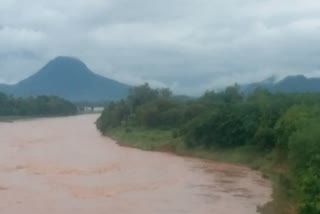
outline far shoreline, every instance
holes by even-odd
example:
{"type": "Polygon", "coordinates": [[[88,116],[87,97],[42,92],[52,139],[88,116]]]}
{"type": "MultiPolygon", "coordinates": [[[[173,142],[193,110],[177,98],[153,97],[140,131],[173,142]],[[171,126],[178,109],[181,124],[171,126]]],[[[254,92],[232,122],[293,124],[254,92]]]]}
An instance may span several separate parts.
{"type": "Polygon", "coordinates": [[[67,115],[52,115],[34,116],[0,116],[0,123],[12,123],[18,121],[26,121],[42,119],[49,119],[58,118],[69,117],[85,115],[97,115],[97,116],[101,113],[75,113],[77,114],[67,115]]]}

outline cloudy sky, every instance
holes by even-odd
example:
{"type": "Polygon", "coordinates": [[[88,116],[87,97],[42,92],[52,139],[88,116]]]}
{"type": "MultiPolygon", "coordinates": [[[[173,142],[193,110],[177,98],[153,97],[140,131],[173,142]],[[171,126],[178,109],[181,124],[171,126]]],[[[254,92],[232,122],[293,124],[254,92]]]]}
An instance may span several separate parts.
{"type": "Polygon", "coordinates": [[[304,74],[308,76],[320,76],[320,0],[314,0],[160,0],[49,0],[0,0],[0,82],[14,83],[34,73],[49,60],[60,55],[74,56],[81,59],[96,73],[130,84],[139,84],[147,81],[158,87],[171,87],[176,93],[198,94],[207,89],[219,88],[236,82],[243,83],[265,79],[273,75],[282,76],[290,74],[304,74]]]}

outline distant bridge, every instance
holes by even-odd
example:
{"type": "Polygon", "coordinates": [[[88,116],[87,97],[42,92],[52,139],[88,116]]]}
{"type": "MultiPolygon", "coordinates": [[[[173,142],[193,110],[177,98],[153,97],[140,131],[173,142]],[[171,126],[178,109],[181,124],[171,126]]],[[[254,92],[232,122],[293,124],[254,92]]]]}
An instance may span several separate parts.
{"type": "Polygon", "coordinates": [[[100,106],[80,106],[82,107],[78,107],[78,111],[81,113],[101,113],[104,109],[104,107],[100,106]]]}

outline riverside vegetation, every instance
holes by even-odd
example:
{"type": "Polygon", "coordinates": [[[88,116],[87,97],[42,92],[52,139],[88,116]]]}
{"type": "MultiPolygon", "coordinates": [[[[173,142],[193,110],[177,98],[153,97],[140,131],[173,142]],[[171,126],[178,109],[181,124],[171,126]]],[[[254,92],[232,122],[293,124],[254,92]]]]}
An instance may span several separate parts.
{"type": "Polygon", "coordinates": [[[10,120],[14,118],[27,117],[55,116],[62,116],[75,114],[77,111],[77,107],[70,102],[58,97],[52,96],[43,96],[23,98],[17,98],[0,93],[0,120],[10,120]]]}
{"type": "Polygon", "coordinates": [[[123,144],[147,150],[158,150],[174,152],[183,155],[188,155],[210,159],[243,163],[261,171],[273,180],[274,186],[273,201],[258,210],[263,213],[285,213],[316,214],[320,213],[320,113],[320,94],[305,93],[297,94],[287,94],[271,93],[263,89],[258,89],[249,95],[242,94],[237,86],[228,87],[223,92],[208,91],[198,99],[184,99],[173,96],[169,89],[153,89],[146,84],[131,89],[127,99],[111,103],[103,112],[97,121],[97,128],[104,134],[111,136],[123,144]]]}

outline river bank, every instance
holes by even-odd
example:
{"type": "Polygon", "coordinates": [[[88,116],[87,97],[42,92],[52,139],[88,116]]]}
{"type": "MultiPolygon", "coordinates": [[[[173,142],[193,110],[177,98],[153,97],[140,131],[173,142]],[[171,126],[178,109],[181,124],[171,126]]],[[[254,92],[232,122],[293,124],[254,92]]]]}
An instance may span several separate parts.
{"type": "Polygon", "coordinates": [[[274,164],[272,155],[267,152],[257,151],[256,147],[248,146],[244,146],[236,148],[225,149],[211,148],[213,149],[199,148],[190,149],[186,147],[181,138],[175,137],[170,130],[149,129],[139,128],[125,128],[121,127],[117,128],[109,129],[106,135],[112,138],[121,146],[129,147],[149,151],[157,151],[171,153],[178,155],[199,158],[203,159],[244,165],[250,167],[251,169],[260,171],[263,177],[271,180],[273,184],[273,201],[266,204],[258,208],[259,212],[263,214],[281,214],[288,213],[292,214],[296,213],[293,203],[287,195],[287,191],[279,171],[280,166],[274,164]]]}
{"type": "Polygon", "coordinates": [[[97,116],[99,114],[96,112],[78,112],[73,114],[67,115],[62,115],[64,114],[58,115],[38,115],[20,116],[16,116],[12,115],[6,116],[0,116],[0,122],[6,122],[11,123],[17,121],[22,121],[33,120],[42,119],[59,118],[69,117],[85,115],[93,115],[97,116]]]}
{"type": "MultiPolygon", "coordinates": [[[[22,121],[31,120],[51,118],[67,117],[69,117],[64,115],[58,116],[60,115],[56,115],[52,116],[0,116],[0,122],[4,122],[11,123],[17,121],[22,121]]],[[[71,115],[69,116],[73,116],[75,115],[71,115]]]]}

